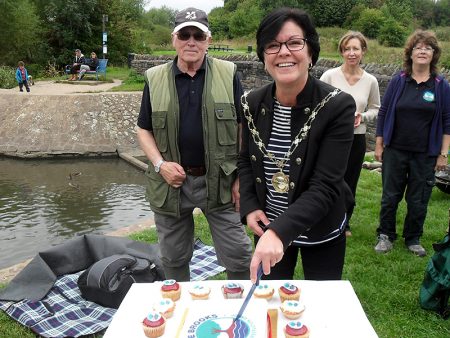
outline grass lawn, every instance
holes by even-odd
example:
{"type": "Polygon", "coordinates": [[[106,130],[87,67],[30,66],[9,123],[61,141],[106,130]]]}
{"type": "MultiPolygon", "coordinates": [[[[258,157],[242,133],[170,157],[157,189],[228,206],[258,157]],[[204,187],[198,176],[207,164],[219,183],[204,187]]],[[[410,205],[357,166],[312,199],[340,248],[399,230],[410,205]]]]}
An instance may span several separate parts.
{"type": "MultiPolygon", "coordinates": [[[[437,338],[450,337],[450,322],[442,320],[432,312],[425,311],[420,308],[418,301],[418,293],[423,278],[426,265],[432,254],[432,243],[442,239],[448,226],[448,212],[450,196],[434,188],[429,206],[422,243],[428,252],[427,257],[423,258],[416,257],[409,253],[401,239],[396,241],[393,251],[384,255],[376,254],[373,249],[376,243],[375,230],[378,224],[378,217],[381,192],[381,174],[363,170],[357,192],[357,206],[351,223],[353,236],[348,238],[346,258],[343,279],[349,280],[352,284],[370,321],[380,338],[437,338]]],[[[0,311],[0,338],[22,338],[35,337],[32,333],[7,317],[4,313],[0,311]]],[[[196,217],[196,236],[201,238],[206,244],[212,244],[205,218],[201,215],[196,217]]],[[[157,242],[156,231],[149,230],[131,235],[131,238],[148,242],[157,242]]],[[[398,214],[398,223],[402,224],[405,214],[405,204],[401,203],[398,214]]],[[[296,271],[296,279],[302,279],[302,272],[300,264],[296,271]]],[[[220,274],[213,279],[226,279],[226,274],[220,274]]]]}

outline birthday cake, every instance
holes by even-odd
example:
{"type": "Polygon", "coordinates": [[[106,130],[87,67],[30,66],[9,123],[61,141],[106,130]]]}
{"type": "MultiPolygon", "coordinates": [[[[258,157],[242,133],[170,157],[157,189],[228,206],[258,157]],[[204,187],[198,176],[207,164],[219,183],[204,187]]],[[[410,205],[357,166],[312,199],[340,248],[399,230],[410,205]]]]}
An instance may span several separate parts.
{"type": "Polygon", "coordinates": [[[228,300],[220,304],[219,308],[216,302],[207,301],[199,302],[194,302],[190,305],[183,328],[183,332],[182,337],[191,338],[256,338],[267,337],[267,325],[260,325],[267,322],[267,301],[255,299],[248,303],[247,307],[239,320],[234,320],[243,302],[242,298],[237,300],[228,300]]]}

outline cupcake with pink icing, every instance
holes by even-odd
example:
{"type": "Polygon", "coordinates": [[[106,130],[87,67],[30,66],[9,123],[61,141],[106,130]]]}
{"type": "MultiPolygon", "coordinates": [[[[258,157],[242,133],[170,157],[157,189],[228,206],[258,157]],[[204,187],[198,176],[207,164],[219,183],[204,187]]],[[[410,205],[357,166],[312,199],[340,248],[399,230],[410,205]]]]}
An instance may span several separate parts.
{"type": "Polygon", "coordinates": [[[181,295],[181,288],[180,284],[173,279],[168,279],[170,280],[164,280],[161,287],[161,294],[163,298],[169,298],[175,301],[179,300],[181,295]]]}
{"type": "Polygon", "coordinates": [[[283,302],[286,300],[296,300],[298,301],[300,297],[300,289],[296,286],[293,284],[289,282],[285,282],[278,290],[281,302],[283,302]]]}
{"type": "Polygon", "coordinates": [[[155,338],[160,337],[164,334],[166,322],[164,317],[159,313],[155,311],[151,311],[144,319],[142,323],[144,332],[147,338],[155,338]]]}
{"type": "Polygon", "coordinates": [[[309,336],[309,328],[299,321],[289,321],[286,325],[284,329],[285,337],[288,338],[308,338],[309,336]]]}
{"type": "Polygon", "coordinates": [[[234,282],[228,282],[221,287],[222,292],[225,299],[235,299],[242,298],[243,293],[244,289],[242,285],[234,282]]]}

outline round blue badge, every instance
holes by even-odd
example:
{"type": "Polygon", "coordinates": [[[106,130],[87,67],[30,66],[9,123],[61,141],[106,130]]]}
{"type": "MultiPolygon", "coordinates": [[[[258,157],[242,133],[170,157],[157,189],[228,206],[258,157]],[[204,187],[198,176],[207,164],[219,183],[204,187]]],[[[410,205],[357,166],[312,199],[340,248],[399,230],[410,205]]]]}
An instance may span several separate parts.
{"type": "Polygon", "coordinates": [[[425,91],[423,95],[423,99],[428,102],[434,102],[435,96],[433,92],[429,91],[425,91]]]}

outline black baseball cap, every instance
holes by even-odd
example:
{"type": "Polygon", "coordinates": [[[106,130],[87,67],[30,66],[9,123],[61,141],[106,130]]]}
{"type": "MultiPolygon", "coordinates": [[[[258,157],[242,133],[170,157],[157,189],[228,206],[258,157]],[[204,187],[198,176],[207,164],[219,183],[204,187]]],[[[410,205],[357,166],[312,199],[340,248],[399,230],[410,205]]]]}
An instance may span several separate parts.
{"type": "Polygon", "coordinates": [[[207,15],[204,11],[191,7],[189,7],[177,13],[175,20],[175,27],[173,33],[177,32],[184,27],[193,26],[198,28],[204,32],[209,32],[209,25],[207,15]]]}

